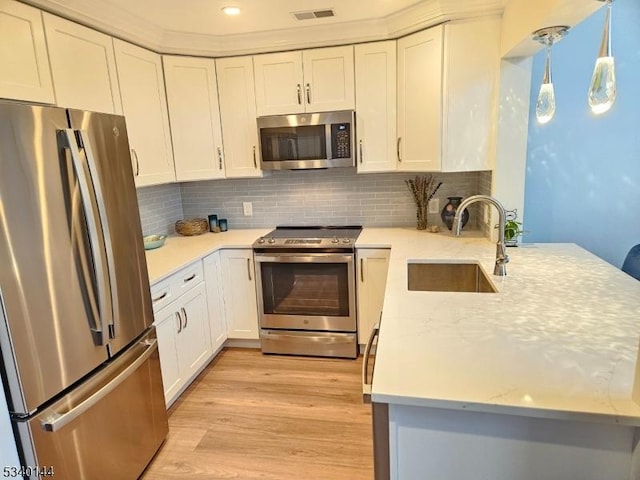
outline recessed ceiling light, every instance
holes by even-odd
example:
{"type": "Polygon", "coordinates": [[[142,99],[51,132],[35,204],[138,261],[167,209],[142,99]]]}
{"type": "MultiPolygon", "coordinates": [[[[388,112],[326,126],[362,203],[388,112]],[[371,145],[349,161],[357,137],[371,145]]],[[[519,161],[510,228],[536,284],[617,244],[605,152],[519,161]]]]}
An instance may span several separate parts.
{"type": "Polygon", "coordinates": [[[233,16],[241,14],[240,13],[240,9],[239,7],[231,6],[227,6],[222,8],[222,11],[227,15],[233,16]]]}

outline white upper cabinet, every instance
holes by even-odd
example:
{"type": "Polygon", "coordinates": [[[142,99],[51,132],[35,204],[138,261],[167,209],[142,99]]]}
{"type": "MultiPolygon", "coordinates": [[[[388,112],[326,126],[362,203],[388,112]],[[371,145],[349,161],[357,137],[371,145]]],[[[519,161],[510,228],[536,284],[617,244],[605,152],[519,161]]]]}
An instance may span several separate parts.
{"type": "Polygon", "coordinates": [[[163,60],[176,175],[177,181],[185,181],[225,178],[222,135],[218,99],[218,94],[215,65],[215,61],[211,59],[174,56],[163,56],[163,60]]]}
{"type": "Polygon", "coordinates": [[[116,114],[122,114],[122,109],[118,79],[112,41],[111,37],[77,24],[43,12],[43,15],[57,106],[116,114]]]}
{"type": "Polygon", "coordinates": [[[442,66],[444,27],[442,25],[399,39],[397,43],[398,62],[397,147],[398,169],[402,171],[429,171],[440,170],[442,100],[442,66]]]}
{"type": "Polygon", "coordinates": [[[47,52],[41,12],[35,8],[10,0],[0,0],[0,31],[4,40],[0,45],[0,98],[21,100],[53,104],[55,101],[47,52]]]}
{"type": "Polygon", "coordinates": [[[353,46],[338,47],[307,50],[303,51],[303,66],[305,86],[305,98],[307,102],[307,111],[312,112],[343,110],[353,110],[355,106],[354,89],[354,71],[353,46]]]}
{"type": "Polygon", "coordinates": [[[175,181],[175,175],[161,57],[153,52],[119,40],[113,39],[124,113],[126,120],[132,157],[136,186],[153,185],[175,181]]]}
{"type": "Polygon", "coordinates": [[[342,110],[351,110],[355,108],[354,88],[354,61],[353,46],[346,46],[261,55],[254,56],[256,101],[258,116],[282,114],[342,110]]]}
{"type": "Polygon", "coordinates": [[[497,102],[499,83],[500,33],[501,21],[499,16],[477,20],[460,21],[447,24],[445,30],[443,101],[442,171],[468,171],[487,170],[492,168],[495,146],[495,133],[497,102]]]}
{"type": "Polygon", "coordinates": [[[490,169],[494,150],[495,104],[499,72],[500,18],[486,18],[452,22],[405,37],[398,40],[398,169],[405,171],[473,171],[490,169]]]}
{"type": "Polygon", "coordinates": [[[262,55],[257,55],[253,57],[255,76],[256,107],[258,116],[274,115],[284,113],[305,113],[304,83],[302,65],[302,52],[286,52],[262,55]]]}
{"type": "Polygon", "coordinates": [[[371,43],[355,45],[355,60],[357,157],[357,169],[358,173],[392,171],[397,169],[396,151],[396,41],[390,41],[371,43]]]}
{"type": "Polygon", "coordinates": [[[223,141],[225,148],[225,162],[227,178],[236,177],[259,177],[263,175],[259,166],[258,131],[257,126],[253,66],[252,59],[249,55],[245,57],[224,58],[215,60],[217,73],[223,141]]]}

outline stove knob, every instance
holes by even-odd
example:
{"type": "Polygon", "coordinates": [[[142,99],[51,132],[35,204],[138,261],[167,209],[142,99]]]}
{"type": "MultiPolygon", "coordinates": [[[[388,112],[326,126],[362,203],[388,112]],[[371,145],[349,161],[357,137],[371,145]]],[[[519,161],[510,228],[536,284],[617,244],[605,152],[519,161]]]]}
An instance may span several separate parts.
{"type": "Polygon", "coordinates": [[[337,237],[333,237],[335,238],[332,238],[331,243],[335,244],[338,243],[339,243],[339,241],[337,237]]]}
{"type": "Polygon", "coordinates": [[[265,239],[262,237],[260,237],[258,241],[259,244],[261,244],[265,243],[265,239]]]}
{"type": "Polygon", "coordinates": [[[347,238],[346,238],[341,241],[346,244],[347,244],[351,242],[351,240],[347,238]]]}
{"type": "Polygon", "coordinates": [[[273,238],[269,238],[271,239],[268,239],[268,243],[271,244],[273,244],[277,241],[273,238]]]}

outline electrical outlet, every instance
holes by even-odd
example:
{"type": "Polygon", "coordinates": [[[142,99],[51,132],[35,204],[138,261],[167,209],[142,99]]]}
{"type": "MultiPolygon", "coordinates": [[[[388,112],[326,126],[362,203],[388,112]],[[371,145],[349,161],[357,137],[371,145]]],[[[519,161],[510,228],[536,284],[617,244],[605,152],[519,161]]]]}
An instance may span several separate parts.
{"type": "Polygon", "coordinates": [[[440,212],[440,203],[438,198],[434,198],[429,201],[428,208],[428,213],[432,214],[436,214],[440,212]]]}
{"type": "Polygon", "coordinates": [[[490,214],[489,208],[487,205],[483,205],[483,220],[485,224],[489,224],[490,220],[490,214]]]}
{"type": "Polygon", "coordinates": [[[251,216],[253,215],[252,202],[243,202],[243,212],[244,216],[251,216]]]}

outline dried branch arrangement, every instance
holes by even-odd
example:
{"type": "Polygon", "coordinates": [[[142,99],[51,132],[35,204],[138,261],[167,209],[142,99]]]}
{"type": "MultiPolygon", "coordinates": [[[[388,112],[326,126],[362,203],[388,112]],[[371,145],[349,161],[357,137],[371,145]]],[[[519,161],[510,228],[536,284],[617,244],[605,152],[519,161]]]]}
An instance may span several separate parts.
{"type": "Polygon", "coordinates": [[[434,196],[442,184],[442,182],[437,183],[432,174],[428,174],[423,176],[417,176],[412,179],[406,179],[405,182],[413,196],[415,202],[417,206],[425,206],[434,196]]]}

